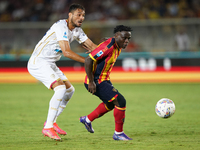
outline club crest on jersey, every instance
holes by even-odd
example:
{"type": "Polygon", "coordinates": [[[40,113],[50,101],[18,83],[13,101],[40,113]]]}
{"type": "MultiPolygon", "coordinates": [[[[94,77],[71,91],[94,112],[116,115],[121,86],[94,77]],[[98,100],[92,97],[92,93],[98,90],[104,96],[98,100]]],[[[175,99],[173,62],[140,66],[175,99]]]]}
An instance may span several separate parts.
{"type": "Polygon", "coordinates": [[[65,32],[63,37],[66,38],[67,38],[67,33],[65,32]]]}
{"type": "Polygon", "coordinates": [[[99,57],[103,54],[102,50],[101,52],[100,50],[96,55],[99,57]]]}

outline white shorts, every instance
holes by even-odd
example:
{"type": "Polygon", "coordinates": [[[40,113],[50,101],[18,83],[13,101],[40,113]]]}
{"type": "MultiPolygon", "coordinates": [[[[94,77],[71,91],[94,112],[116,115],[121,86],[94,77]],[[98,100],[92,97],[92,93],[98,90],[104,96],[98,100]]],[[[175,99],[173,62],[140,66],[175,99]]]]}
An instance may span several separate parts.
{"type": "Polygon", "coordinates": [[[68,80],[67,78],[61,70],[57,67],[55,63],[49,63],[45,62],[45,63],[36,64],[32,64],[28,63],[28,70],[30,74],[38,80],[42,82],[47,88],[51,89],[52,84],[61,79],[62,81],[66,81],[68,80]]]}

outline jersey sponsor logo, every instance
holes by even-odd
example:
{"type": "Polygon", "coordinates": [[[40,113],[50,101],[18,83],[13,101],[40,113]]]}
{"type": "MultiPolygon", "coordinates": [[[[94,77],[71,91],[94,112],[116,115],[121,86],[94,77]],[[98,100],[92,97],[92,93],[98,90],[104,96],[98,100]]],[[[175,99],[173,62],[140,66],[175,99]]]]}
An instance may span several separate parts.
{"type": "Polygon", "coordinates": [[[62,53],[62,50],[57,49],[53,50],[60,53],[62,53]]]}
{"type": "Polygon", "coordinates": [[[86,36],[83,32],[82,36],[86,36]]]}
{"type": "Polygon", "coordinates": [[[96,55],[99,57],[103,54],[102,50],[101,52],[100,50],[96,55]]]}
{"type": "Polygon", "coordinates": [[[65,32],[63,37],[66,38],[67,38],[67,33],[65,32]]]}

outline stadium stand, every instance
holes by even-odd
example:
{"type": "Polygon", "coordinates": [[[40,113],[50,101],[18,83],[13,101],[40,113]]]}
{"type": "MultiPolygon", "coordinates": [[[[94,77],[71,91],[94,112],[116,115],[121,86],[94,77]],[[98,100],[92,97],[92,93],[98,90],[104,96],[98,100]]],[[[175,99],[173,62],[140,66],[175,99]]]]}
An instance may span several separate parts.
{"type": "Polygon", "coordinates": [[[0,0],[0,22],[10,22],[15,21],[13,22],[26,21],[53,21],[57,20],[61,18],[66,18],[68,10],[68,6],[72,3],[79,3],[83,5],[86,9],[86,20],[99,20],[103,21],[112,20],[118,20],[141,19],[150,19],[173,18],[187,18],[200,17],[200,1],[196,0],[150,0],[152,1],[146,0],[122,0],[124,1],[118,0],[89,0],[85,1],[79,0],[31,0],[33,1],[26,0],[22,0],[18,1],[14,0],[0,0]]]}

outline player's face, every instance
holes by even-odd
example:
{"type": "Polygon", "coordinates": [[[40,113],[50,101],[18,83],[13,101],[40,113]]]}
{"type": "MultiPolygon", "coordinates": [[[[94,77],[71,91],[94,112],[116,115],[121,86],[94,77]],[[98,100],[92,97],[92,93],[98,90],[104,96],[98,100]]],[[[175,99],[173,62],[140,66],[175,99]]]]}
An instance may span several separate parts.
{"type": "Polygon", "coordinates": [[[76,10],[72,13],[71,13],[70,17],[71,15],[71,23],[72,23],[74,27],[81,27],[83,20],[84,22],[85,16],[85,11],[81,9],[78,9],[76,10]]]}
{"type": "Polygon", "coordinates": [[[118,32],[115,36],[115,38],[116,42],[119,47],[120,48],[124,48],[122,49],[126,48],[130,40],[131,36],[131,32],[125,31],[121,31],[123,32],[118,32]]]}

